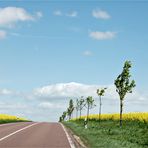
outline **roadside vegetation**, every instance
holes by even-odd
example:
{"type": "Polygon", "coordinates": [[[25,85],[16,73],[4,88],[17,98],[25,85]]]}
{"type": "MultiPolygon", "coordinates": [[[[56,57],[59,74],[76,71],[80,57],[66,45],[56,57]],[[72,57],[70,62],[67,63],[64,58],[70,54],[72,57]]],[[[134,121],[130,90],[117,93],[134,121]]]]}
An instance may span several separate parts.
{"type": "Polygon", "coordinates": [[[122,128],[120,128],[120,126],[119,122],[120,118],[119,114],[102,114],[101,118],[101,122],[99,125],[99,115],[90,115],[89,118],[88,126],[87,130],[84,126],[84,122],[85,116],[84,117],[83,115],[81,119],[74,119],[70,121],[64,122],[63,123],[64,125],[72,130],[75,135],[79,136],[84,143],[84,144],[90,148],[141,148],[148,148],[148,113],[131,113],[127,114],[123,114],[123,119],[122,128]]]}
{"type": "Polygon", "coordinates": [[[8,123],[15,122],[25,122],[29,120],[22,118],[20,118],[15,116],[4,114],[0,114],[0,124],[8,123]]]}
{"type": "MultiPolygon", "coordinates": [[[[136,85],[134,80],[130,80],[131,76],[130,71],[132,65],[131,61],[125,61],[122,72],[118,75],[113,84],[116,86],[116,91],[119,95],[120,107],[119,113],[111,114],[102,114],[101,110],[102,110],[102,103],[102,99],[107,91],[106,87],[97,89],[96,92],[99,98],[99,114],[95,114],[91,115],[89,110],[96,106],[95,100],[91,95],[85,98],[81,97],[74,102],[73,99],[70,99],[69,105],[67,110],[63,112],[62,116],[59,119],[59,121],[72,130],[74,134],[78,135],[87,146],[91,148],[96,148],[100,147],[105,148],[148,148],[148,113],[130,113],[124,114],[123,111],[124,107],[124,103],[127,93],[132,93],[133,89],[136,85]],[[86,110],[86,114],[82,116],[81,114],[84,109],[86,110]],[[75,109],[76,117],[71,118],[75,109]]],[[[86,94],[81,94],[84,95],[86,94]]]]}

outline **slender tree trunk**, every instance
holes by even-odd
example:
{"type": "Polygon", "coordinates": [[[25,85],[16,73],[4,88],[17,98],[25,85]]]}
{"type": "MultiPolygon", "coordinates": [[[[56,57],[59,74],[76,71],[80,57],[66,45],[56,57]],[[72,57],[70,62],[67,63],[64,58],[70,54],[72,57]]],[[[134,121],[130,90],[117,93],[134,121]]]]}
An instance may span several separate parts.
{"type": "Polygon", "coordinates": [[[72,118],[72,113],[71,111],[70,118],[71,120],[72,118]]]}
{"type": "Polygon", "coordinates": [[[88,124],[89,116],[89,106],[88,104],[87,113],[87,122],[88,124]]]}
{"type": "Polygon", "coordinates": [[[123,106],[123,99],[120,98],[120,127],[122,127],[122,118],[123,106]]]}
{"type": "Polygon", "coordinates": [[[76,118],[78,118],[78,110],[76,108],[76,118]]]}
{"type": "Polygon", "coordinates": [[[80,108],[80,120],[81,118],[81,112],[82,110],[80,108]]]}
{"type": "Polygon", "coordinates": [[[101,95],[100,97],[100,102],[99,115],[99,122],[101,122],[101,108],[102,104],[101,95]]]}

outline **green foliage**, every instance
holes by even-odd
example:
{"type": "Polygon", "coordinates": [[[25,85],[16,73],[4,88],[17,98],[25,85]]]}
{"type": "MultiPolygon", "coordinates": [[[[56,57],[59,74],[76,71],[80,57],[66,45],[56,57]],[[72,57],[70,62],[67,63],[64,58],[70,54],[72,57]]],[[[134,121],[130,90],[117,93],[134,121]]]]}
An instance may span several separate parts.
{"type": "Polygon", "coordinates": [[[65,110],[62,115],[62,118],[64,121],[67,115],[67,112],[65,110]]]}
{"type": "Polygon", "coordinates": [[[86,107],[90,109],[91,109],[95,106],[93,97],[92,96],[88,96],[86,99],[86,107]]]}
{"type": "Polygon", "coordinates": [[[108,88],[104,88],[100,89],[97,89],[97,92],[98,96],[104,96],[105,92],[105,90],[108,88]]]}
{"type": "Polygon", "coordinates": [[[67,110],[67,113],[69,117],[69,121],[71,118],[72,114],[74,110],[74,104],[72,99],[70,99],[69,104],[69,106],[67,110]]]}
{"type": "Polygon", "coordinates": [[[92,96],[88,96],[86,99],[86,103],[87,113],[87,124],[89,119],[89,115],[90,109],[91,109],[95,106],[93,97],[92,96]]]}
{"type": "Polygon", "coordinates": [[[77,107],[80,112],[80,119],[81,117],[81,112],[85,105],[85,101],[82,95],[79,101],[78,99],[77,106],[77,107]]]}
{"type": "Polygon", "coordinates": [[[131,61],[126,61],[124,65],[122,73],[119,75],[115,81],[116,90],[119,95],[121,100],[123,100],[127,92],[128,93],[132,93],[132,89],[136,86],[135,82],[133,79],[130,83],[130,80],[129,80],[131,76],[130,74],[130,70],[131,66],[132,66],[131,61]]]}
{"type": "Polygon", "coordinates": [[[61,121],[62,123],[63,119],[60,115],[59,120],[60,123],[61,121]]]}
{"type": "Polygon", "coordinates": [[[99,115],[99,123],[101,120],[101,110],[102,102],[101,97],[104,96],[105,92],[105,90],[108,88],[103,88],[101,89],[97,89],[97,93],[99,97],[100,101],[99,115]]]}
{"type": "Polygon", "coordinates": [[[131,62],[132,61],[126,61],[124,64],[123,70],[122,72],[117,78],[114,83],[116,87],[116,90],[119,95],[120,99],[120,128],[122,125],[122,119],[123,105],[123,101],[125,97],[126,94],[128,93],[132,93],[132,90],[136,85],[134,80],[130,81],[130,77],[131,77],[130,73],[130,69],[132,65],[131,62]]]}

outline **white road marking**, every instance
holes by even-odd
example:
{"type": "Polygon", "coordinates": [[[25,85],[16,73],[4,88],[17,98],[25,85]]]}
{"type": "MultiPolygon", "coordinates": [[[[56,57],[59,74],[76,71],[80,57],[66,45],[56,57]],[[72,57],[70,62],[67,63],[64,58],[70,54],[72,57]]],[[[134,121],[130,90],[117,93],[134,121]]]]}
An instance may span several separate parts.
{"type": "Polygon", "coordinates": [[[39,124],[40,123],[35,123],[30,125],[20,129],[8,135],[3,137],[4,138],[0,138],[0,142],[1,141],[11,136],[24,130],[32,126],[39,124]]]}
{"type": "Polygon", "coordinates": [[[76,148],[73,142],[65,128],[63,124],[61,123],[60,123],[66,135],[71,148],[76,148]]]}

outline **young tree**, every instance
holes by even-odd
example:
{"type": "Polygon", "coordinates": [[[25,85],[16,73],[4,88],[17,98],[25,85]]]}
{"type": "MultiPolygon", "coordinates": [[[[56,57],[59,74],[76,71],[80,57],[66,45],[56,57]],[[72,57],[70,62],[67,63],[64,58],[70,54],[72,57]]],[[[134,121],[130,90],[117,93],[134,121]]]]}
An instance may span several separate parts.
{"type": "Polygon", "coordinates": [[[71,118],[71,112],[70,108],[67,108],[67,110],[68,120],[72,119],[71,118]]]}
{"type": "Polygon", "coordinates": [[[93,97],[92,96],[88,96],[86,99],[86,103],[87,113],[87,119],[86,117],[87,124],[89,119],[89,115],[90,109],[91,109],[95,106],[93,97]]]}
{"type": "Polygon", "coordinates": [[[103,88],[101,89],[97,89],[97,93],[99,97],[100,101],[99,114],[99,123],[101,120],[101,111],[102,101],[101,97],[104,96],[105,90],[108,88],[103,88]]]}
{"type": "Polygon", "coordinates": [[[62,122],[63,120],[61,116],[59,118],[59,122],[62,122]]]}
{"type": "Polygon", "coordinates": [[[73,101],[74,100],[70,99],[69,104],[69,106],[67,110],[67,113],[69,117],[69,121],[71,118],[72,114],[74,110],[74,106],[73,101]]]}
{"type": "Polygon", "coordinates": [[[65,110],[62,115],[62,117],[63,121],[64,121],[67,115],[67,112],[65,110]]]}
{"type": "Polygon", "coordinates": [[[76,118],[78,118],[78,114],[79,106],[79,101],[80,100],[76,99],[76,107],[75,105],[76,113],[76,118]]]}
{"type": "Polygon", "coordinates": [[[82,109],[83,109],[85,105],[85,101],[83,97],[82,95],[78,103],[78,109],[80,112],[80,116],[79,114],[80,118],[79,116],[80,120],[81,118],[82,109]]]}
{"type": "Polygon", "coordinates": [[[116,87],[116,90],[119,95],[120,99],[120,128],[122,125],[122,118],[123,106],[123,102],[126,94],[128,93],[132,93],[132,90],[136,85],[134,80],[130,81],[131,74],[130,76],[130,71],[131,65],[132,67],[131,61],[126,61],[124,64],[123,70],[122,72],[117,78],[114,83],[116,87]]]}

